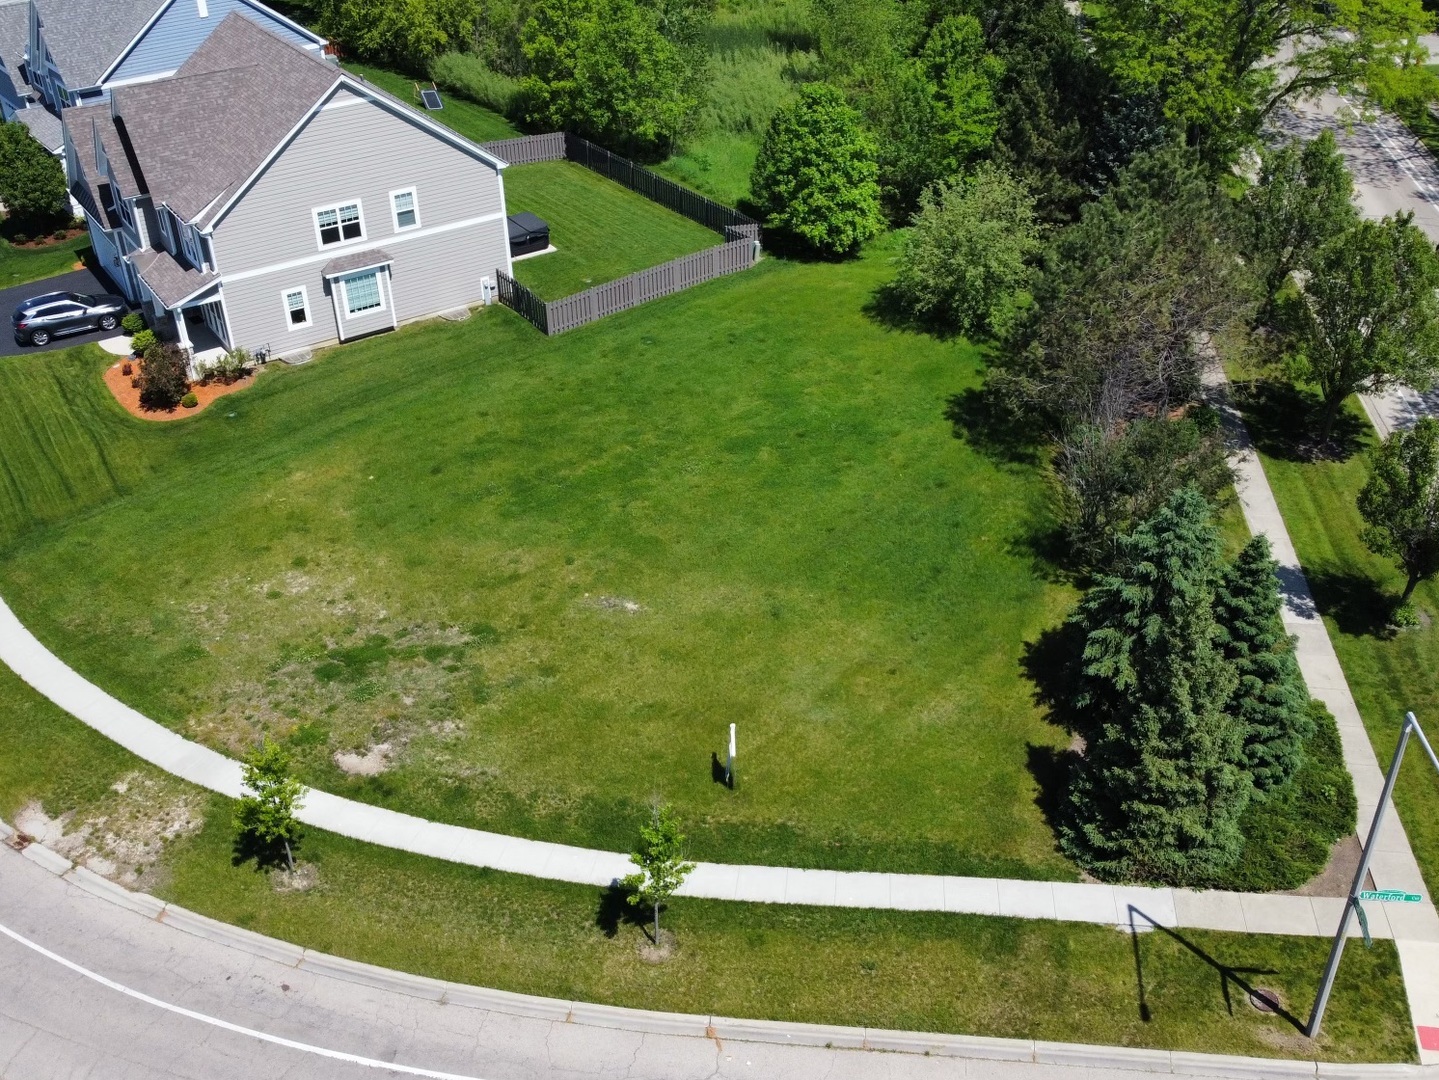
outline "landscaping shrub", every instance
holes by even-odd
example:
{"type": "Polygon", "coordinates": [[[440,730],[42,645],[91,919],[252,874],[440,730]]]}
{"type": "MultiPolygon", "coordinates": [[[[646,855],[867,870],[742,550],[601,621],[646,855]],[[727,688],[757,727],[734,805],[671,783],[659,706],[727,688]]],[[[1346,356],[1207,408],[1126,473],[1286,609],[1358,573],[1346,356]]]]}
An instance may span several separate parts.
{"type": "Polygon", "coordinates": [[[137,312],[132,312],[125,315],[121,321],[121,329],[125,334],[134,335],[146,329],[146,324],[144,316],[137,312]]]}
{"type": "Polygon", "coordinates": [[[1351,778],[1345,766],[1336,720],[1320,701],[1310,701],[1309,712],[1315,730],[1304,745],[1303,762],[1291,781],[1262,800],[1252,801],[1240,821],[1245,844],[1235,866],[1207,883],[1210,887],[1251,891],[1266,891],[1298,888],[1326,866],[1334,842],[1355,831],[1357,805],[1351,778]]]}
{"type": "Polygon", "coordinates": [[[152,409],[173,409],[189,391],[188,372],[188,362],[183,350],[173,344],[166,343],[154,345],[145,352],[140,378],[140,402],[144,407],[152,409]]]}
{"type": "MultiPolygon", "coordinates": [[[[142,356],[146,355],[150,349],[154,348],[159,341],[153,331],[143,328],[133,331],[132,348],[135,354],[142,356]]],[[[127,321],[133,316],[126,316],[127,321]]]]}
{"type": "Polygon", "coordinates": [[[463,52],[447,52],[434,60],[431,66],[431,78],[443,89],[506,116],[517,117],[523,112],[521,88],[519,80],[494,70],[478,57],[463,52]]]}
{"type": "Polygon", "coordinates": [[[758,155],[752,179],[752,192],[768,226],[790,236],[818,252],[833,256],[851,254],[883,229],[875,141],[863,130],[860,116],[846,101],[840,89],[820,82],[805,87],[793,103],[775,114],[758,155]]]}
{"type": "Polygon", "coordinates": [[[180,402],[181,406],[188,409],[194,409],[198,404],[198,396],[193,392],[187,392],[180,402]]]}

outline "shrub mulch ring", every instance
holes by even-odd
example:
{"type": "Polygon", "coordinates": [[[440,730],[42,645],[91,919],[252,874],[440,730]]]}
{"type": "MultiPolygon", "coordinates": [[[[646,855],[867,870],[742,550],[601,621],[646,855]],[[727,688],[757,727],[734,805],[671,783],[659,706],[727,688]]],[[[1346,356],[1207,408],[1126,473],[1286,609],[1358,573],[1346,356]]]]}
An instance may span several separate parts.
{"type": "Polygon", "coordinates": [[[147,409],[140,404],[140,390],[132,385],[132,376],[123,375],[123,359],[108,367],[104,374],[104,381],[118,402],[131,414],[142,419],[154,421],[168,421],[182,419],[203,411],[216,399],[249,387],[257,376],[253,373],[228,385],[213,381],[207,385],[195,383],[189,388],[199,401],[193,409],[177,406],[168,410],[147,409]]]}

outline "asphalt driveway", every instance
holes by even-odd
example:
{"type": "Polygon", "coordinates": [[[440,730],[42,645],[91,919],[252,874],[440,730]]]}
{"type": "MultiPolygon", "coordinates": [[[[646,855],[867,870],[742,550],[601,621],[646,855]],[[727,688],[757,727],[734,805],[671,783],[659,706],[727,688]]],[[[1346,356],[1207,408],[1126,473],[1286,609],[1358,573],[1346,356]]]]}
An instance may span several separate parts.
{"type": "Polygon", "coordinates": [[[0,290],[0,318],[4,318],[4,326],[0,330],[0,357],[19,355],[65,348],[113,336],[119,331],[95,331],[59,337],[42,347],[17,344],[9,321],[15,309],[23,302],[35,296],[56,291],[87,293],[113,293],[119,296],[119,291],[106,280],[85,269],[0,290]]]}

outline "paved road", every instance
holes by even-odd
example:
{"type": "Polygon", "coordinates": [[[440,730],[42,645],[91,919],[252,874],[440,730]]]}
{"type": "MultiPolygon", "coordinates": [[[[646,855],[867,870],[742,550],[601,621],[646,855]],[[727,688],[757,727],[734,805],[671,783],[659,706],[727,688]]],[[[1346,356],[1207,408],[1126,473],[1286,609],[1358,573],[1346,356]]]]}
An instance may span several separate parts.
{"type": "Polygon", "coordinates": [[[16,307],[25,300],[44,293],[56,291],[67,291],[85,293],[118,293],[117,289],[105,279],[98,278],[92,271],[87,269],[0,290],[0,317],[6,321],[0,332],[0,357],[19,355],[67,348],[113,336],[115,332],[96,331],[62,337],[43,347],[17,345],[8,321],[16,307]]]}
{"type": "Polygon", "coordinates": [[[803,1080],[924,1080],[972,1076],[1003,1080],[1139,1080],[1136,1072],[739,1042],[655,1034],[520,1017],[370,988],[262,959],[130,912],[88,894],[0,845],[0,926],[115,984],[108,987],[0,932],[0,1079],[39,1080],[91,1076],[117,1080],[253,1080],[258,1077],[292,1080],[346,1080],[405,1075],[376,1063],[395,1063],[415,1075],[442,1075],[489,1080],[573,1080],[577,1078],[803,1080]],[[261,1039],[255,1032],[313,1049],[261,1039]]]}
{"type": "MultiPolygon", "coordinates": [[[[1434,241],[1439,244],[1439,166],[1430,152],[1396,118],[1382,113],[1367,120],[1357,115],[1349,102],[1332,93],[1316,101],[1302,103],[1276,118],[1276,125],[1283,131],[1309,138],[1326,128],[1331,129],[1353,175],[1360,208],[1366,216],[1378,218],[1400,211],[1412,211],[1415,223],[1434,241]]],[[[1422,395],[1407,388],[1398,388],[1380,396],[1365,396],[1362,402],[1380,434],[1411,425],[1421,415],[1439,415],[1439,388],[1422,395]]],[[[1439,57],[1439,38],[1426,41],[1434,57],[1439,57]]]]}

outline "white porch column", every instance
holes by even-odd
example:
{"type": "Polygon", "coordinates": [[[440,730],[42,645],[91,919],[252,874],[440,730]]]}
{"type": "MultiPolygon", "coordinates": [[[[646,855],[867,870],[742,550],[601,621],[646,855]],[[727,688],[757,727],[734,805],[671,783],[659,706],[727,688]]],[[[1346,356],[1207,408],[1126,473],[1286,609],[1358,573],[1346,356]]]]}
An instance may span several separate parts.
{"type": "Polygon", "coordinates": [[[192,343],[189,338],[182,309],[178,308],[171,310],[170,314],[174,321],[177,329],[180,345],[188,351],[193,351],[192,343]]]}

